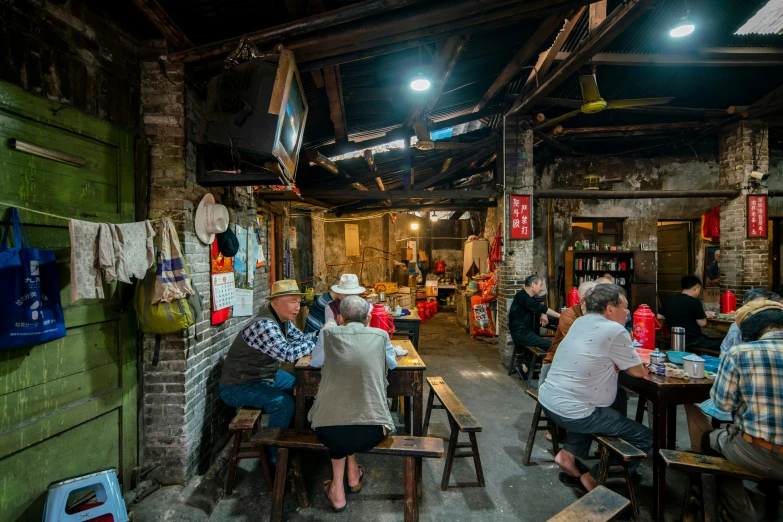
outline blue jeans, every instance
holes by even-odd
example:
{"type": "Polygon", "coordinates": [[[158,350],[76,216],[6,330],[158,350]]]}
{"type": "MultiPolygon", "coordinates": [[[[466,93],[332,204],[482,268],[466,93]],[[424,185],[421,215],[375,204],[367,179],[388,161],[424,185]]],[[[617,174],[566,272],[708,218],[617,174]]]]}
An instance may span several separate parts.
{"type": "MultiPolygon", "coordinates": [[[[274,428],[288,428],[295,410],[295,402],[293,396],[295,377],[289,373],[279,370],[273,382],[259,381],[251,381],[231,386],[220,384],[219,391],[221,399],[228,405],[236,408],[249,407],[263,409],[269,416],[268,426],[274,428]]],[[[272,448],[271,453],[272,464],[277,462],[277,448],[272,448]]]]}
{"type": "MultiPolygon", "coordinates": [[[[567,431],[567,438],[563,448],[581,459],[588,458],[593,434],[619,437],[642,451],[649,454],[652,447],[652,431],[643,425],[626,417],[619,409],[624,409],[623,401],[617,401],[610,407],[597,407],[592,414],[587,417],[579,419],[570,419],[557,415],[546,408],[542,408],[546,414],[553,422],[567,431]]],[[[641,461],[635,458],[629,465],[629,472],[634,473],[641,461]]],[[[598,465],[595,465],[591,471],[592,477],[597,478],[598,465]]],[[[620,462],[614,458],[610,461],[610,465],[616,465],[620,462]]]]}

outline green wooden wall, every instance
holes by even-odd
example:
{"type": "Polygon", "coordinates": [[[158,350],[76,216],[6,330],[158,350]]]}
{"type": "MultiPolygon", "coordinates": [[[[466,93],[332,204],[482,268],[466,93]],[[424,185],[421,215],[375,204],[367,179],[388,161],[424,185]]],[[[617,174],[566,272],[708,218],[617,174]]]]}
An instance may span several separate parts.
{"type": "MultiPolygon", "coordinates": [[[[50,482],[107,467],[116,467],[124,488],[130,484],[130,474],[137,460],[137,375],[135,318],[128,303],[134,289],[129,285],[105,285],[106,300],[70,302],[70,243],[67,220],[20,210],[31,246],[55,250],[67,332],[65,339],[23,350],[0,350],[0,520],[5,521],[40,521],[47,487],[50,482]]],[[[0,213],[5,221],[8,215],[6,202],[62,216],[92,221],[120,223],[134,221],[134,136],[108,123],[32,95],[12,85],[0,82],[0,213]],[[7,147],[10,137],[85,157],[87,166],[80,168],[18,152],[7,147]]]]}

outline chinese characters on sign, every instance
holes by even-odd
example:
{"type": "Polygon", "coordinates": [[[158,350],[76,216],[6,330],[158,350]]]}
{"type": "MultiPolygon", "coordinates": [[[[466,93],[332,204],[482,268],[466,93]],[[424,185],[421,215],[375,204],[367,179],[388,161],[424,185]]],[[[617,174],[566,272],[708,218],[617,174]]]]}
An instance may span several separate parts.
{"type": "Polygon", "coordinates": [[[748,195],[747,208],[747,214],[748,218],[747,227],[747,238],[767,238],[767,195],[748,195]]]}
{"type": "Polygon", "coordinates": [[[511,239],[532,239],[531,196],[522,196],[512,195],[511,198],[510,221],[511,219],[510,235],[511,239]]]}

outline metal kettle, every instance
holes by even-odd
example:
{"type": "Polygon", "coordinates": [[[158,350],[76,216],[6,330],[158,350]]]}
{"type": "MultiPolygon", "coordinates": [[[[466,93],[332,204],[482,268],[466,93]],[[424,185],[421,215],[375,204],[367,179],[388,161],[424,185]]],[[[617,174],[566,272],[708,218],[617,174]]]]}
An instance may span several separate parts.
{"type": "Polygon", "coordinates": [[[685,329],[681,327],[672,327],[671,330],[671,349],[675,351],[679,351],[681,352],[685,351],[685,329]]]}

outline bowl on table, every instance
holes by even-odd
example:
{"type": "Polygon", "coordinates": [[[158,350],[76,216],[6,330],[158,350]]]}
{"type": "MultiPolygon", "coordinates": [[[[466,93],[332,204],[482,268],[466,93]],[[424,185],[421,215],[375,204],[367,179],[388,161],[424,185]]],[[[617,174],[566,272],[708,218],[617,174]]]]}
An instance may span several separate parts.
{"type": "Polygon", "coordinates": [[[694,355],[692,353],[683,351],[679,351],[669,350],[666,354],[670,362],[675,364],[682,365],[683,363],[683,358],[690,355],[694,355]]]}

